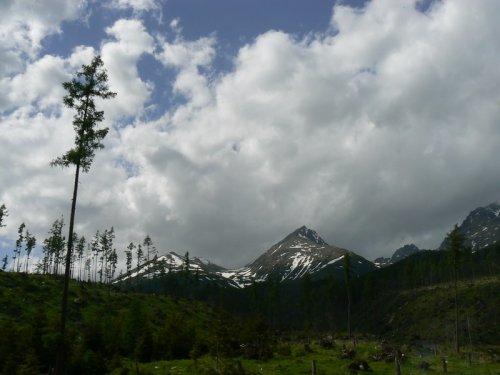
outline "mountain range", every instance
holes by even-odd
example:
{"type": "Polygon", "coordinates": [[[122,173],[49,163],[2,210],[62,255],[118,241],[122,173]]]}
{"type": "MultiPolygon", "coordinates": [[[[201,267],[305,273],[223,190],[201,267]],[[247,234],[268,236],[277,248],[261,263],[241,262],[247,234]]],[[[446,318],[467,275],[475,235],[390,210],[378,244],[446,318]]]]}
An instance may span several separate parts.
{"type": "MultiPolygon", "coordinates": [[[[315,230],[302,226],[272,246],[254,261],[239,269],[230,270],[199,257],[190,258],[188,254],[182,256],[174,252],[163,255],[143,264],[118,278],[117,282],[137,278],[144,278],[148,279],[172,273],[173,274],[186,271],[196,275],[197,280],[214,282],[222,286],[242,288],[253,283],[273,280],[281,282],[299,279],[306,275],[316,278],[330,276],[343,277],[343,260],[346,254],[350,254],[351,264],[351,271],[354,276],[359,276],[370,271],[396,263],[420,251],[416,245],[412,244],[405,245],[395,251],[391,257],[381,257],[372,262],[349,250],[326,243],[315,230]]],[[[465,219],[459,227],[459,231],[465,237],[465,246],[470,247],[473,251],[477,251],[500,240],[500,205],[495,202],[487,206],[476,208],[465,219]]],[[[447,247],[445,238],[438,250],[443,250],[447,247]]]]}
{"type": "Polygon", "coordinates": [[[314,230],[302,226],[274,245],[254,261],[239,269],[229,270],[208,261],[200,257],[189,258],[187,254],[182,256],[174,252],[158,257],[131,270],[130,274],[123,274],[118,281],[139,277],[150,278],[171,272],[177,273],[188,270],[197,276],[198,280],[216,282],[224,286],[229,286],[241,288],[250,285],[255,282],[261,282],[269,280],[276,280],[281,282],[287,280],[296,280],[308,274],[317,277],[328,274],[342,277],[343,273],[342,260],[348,252],[351,260],[351,271],[354,276],[358,276],[375,269],[374,264],[366,259],[349,250],[327,244],[314,230]]]}

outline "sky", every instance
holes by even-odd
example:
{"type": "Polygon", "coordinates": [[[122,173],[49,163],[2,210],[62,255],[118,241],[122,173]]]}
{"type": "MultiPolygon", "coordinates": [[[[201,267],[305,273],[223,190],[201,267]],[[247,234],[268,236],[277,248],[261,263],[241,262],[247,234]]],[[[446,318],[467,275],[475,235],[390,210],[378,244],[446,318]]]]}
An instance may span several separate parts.
{"type": "Polygon", "coordinates": [[[161,253],[172,251],[203,257],[228,268],[242,267],[301,225],[315,229],[328,243],[351,250],[371,260],[410,242],[427,249],[436,249],[455,223],[460,223],[473,208],[500,201],[500,166],[498,155],[500,140],[500,2],[496,0],[446,0],[438,1],[390,0],[356,1],[310,0],[7,0],[0,1],[0,199],[10,213],[0,231],[0,255],[11,254],[21,221],[41,244],[54,220],[69,217],[74,169],[50,168],[50,161],[66,152],[73,144],[72,110],[64,107],[62,84],[99,53],[109,74],[109,87],[118,94],[115,99],[98,102],[110,130],[88,174],[81,175],[76,218],[76,232],[89,238],[97,231],[114,227],[119,253],[130,242],[141,242],[148,233],[161,253]]]}

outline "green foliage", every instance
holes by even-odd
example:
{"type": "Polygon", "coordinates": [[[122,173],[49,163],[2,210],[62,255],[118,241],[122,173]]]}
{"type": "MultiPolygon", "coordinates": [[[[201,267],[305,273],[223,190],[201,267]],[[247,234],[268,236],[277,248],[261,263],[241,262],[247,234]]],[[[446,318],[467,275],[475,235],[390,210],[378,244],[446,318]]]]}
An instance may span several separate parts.
{"type": "Polygon", "coordinates": [[[97,129],[96,125],[104,120],[104,112],[97,110],[95,103],[95,98],[106,99],[115,97],[116,93],[110,91],[107,82],[107,74],[103,66],[103,62],[100,56],[96,56],[89,65],[83,65],[81,69],[70,82],[64,82],[63,85],[68,94],[63,98],[64,105],[77,111],[73,119],[73,125],[75,132],[75,147],[66,152],[63,156],[57,158],[52,161],[51,165],[66,167],[73,165],[80,166],[84,172],[88,172],[92,163],[95,154],[95,150],[104,148],[102,141],[108,133],[108,128],[97,129]]]}
{"type": "MultiPolygon", "coordinates": [[[[211,309],[205,304],[162,296],[133,293],[92,283],[73,282],[70,296],[67,337],[68,371],[72,374],[135,373],[136,361],[141,373],[173,373],[177,374],[236,373],[242,369],[245,374],[260,373],[260,367],[266,373],[289,374],[310,371],[310,360],[315,359],[318,363],[318,373],[332,374],[345,372],[350,362],[338,359],[339,343],[328,349],[321,348],[315,341],[314,331],[294,337],[277,333],[270,329],[268,315],[260,314],[237,317],[224,311],[211,309]],[[306,350],[304,342],[310,343],[306,350]]],[[[57,318],[61,279],[48,275],[29,275],[4,272],[0,274],[0,348],[4,361],[0,363],[0,373],[47,373],[52,364],[59,337],[57,318]]],[[[450,325],[453,321],[453,304],[449,282],[439,285],[401,290],[383,291],[377,287],[369,299],[366,293],[354,293],[356,308],[353,317],[357,327],[365,332],[394,336],[394,340],[407,345],[409,351],[414,351],[419,342],[437,342],[440,351],[451,342],[450,325]]],[[[469,319],[474,345],[497,344],[499,327],[496,317],[498,302],[498,277],[459,281],[458,290],[463,309],[460,315],[469,319]]],[[[376,373],[385,373],[389,366],[369,359],[375,354],[375,343],[365,344],[359,339],[356,349],[359,360],[367,360],[376,373]]],[[[295,291],[282,284],[279,295],[286,308],[283,314],[293,314],[289,310],[301,311],[300,303],[293,305],[288,297],[300,299],[303,289],[299,282],[295,291]]],[[[331,279],[323,282],[311,281],[311,299],[332,296],[331,279]]],[[[268,296],[274,285],[255,285],[256,298],[268,296]]],[[[363,285],[365,280],[356,278],[353,282],[353,292],[363,285]]],[[[411,360],[404,373],[413,371],[417,363],[411,360]]],[[[341,290],[339,300],[346,302],[341,283],[335,290],[341,290]]],[[[328,306],[325,298],[320,306],[325,309],[335,306],[335,300],[328,306]]],[[[319,324],[321,315],[319,310],[314,313],[315,324],[319,324]]],[[[385,285],[379,278],[366,279],[379,285],[385,285]]],[[[491,259],[491,255],[483,253],[476,256],[491,259]]],[[[331,324],[331,312],[324,316],[331,324]]],[[[435,366],[431,358],[425,360],[435,366]]]]}
{"type": "Polygon", "coordinates": [[[65,253],[66,239],[62,232],[64,225],[64,221],[62,217],[60,218],[62,219],[54,221],[50,230],[49,231],[49,237],[43,241],[43,254],[44,254],[41,265],[41,273],[46,274],[51,273],[58,274],[60,270],[60,266],[63,262],[65,253]]]}
{"type": "Polygon", "coordinates": [[[201,336],[203,332],[197,332],[196,328],[192,321],[187,316],[176,311],[173,311],[165,317],[164,321],[159,333],[159,342],[158,355],[163,358],[176,359],[185,358],[189,358],[192,350],[196,348],[198,356],[199,355],[204,352],[203,348],[200,344],[196,345],[201,339],[196,336],[201,336]]]}
{"type": "Polygon", "coordinates": [[[8,215],[8,211],[4,203],[0,207],[0,228],[7,226],[4,224],[4,220],[8,215]]]}

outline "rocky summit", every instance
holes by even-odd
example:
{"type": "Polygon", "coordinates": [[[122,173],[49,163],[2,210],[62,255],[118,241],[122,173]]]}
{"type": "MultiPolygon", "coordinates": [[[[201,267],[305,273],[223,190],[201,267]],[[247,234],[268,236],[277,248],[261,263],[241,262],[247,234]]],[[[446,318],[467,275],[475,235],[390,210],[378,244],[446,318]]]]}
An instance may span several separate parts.
{"type": "Polygon", "coordinates": [[[407,244],[402,247],[398,248],[391,257],[379,257],[374,260],[374,264],[378,267],[383,267],[388,265],[393,264],[406,258],[411,255],[416,253],[420,250],[416,245],[412,244],[407,244]]]}
{"type": "Polygon", "coordinates": [[[329,269],[332,273],[341,273],[343,257],[348,251],[353,259],[353,271],[358,274],[363,273],[365,269],[373,269],[373,264],[365,259],[345,249],[327,244],[315,230],[302,226],[274,245],[252,263],[240,269],[222,272],[222,275],[242,287],[252,283],[272,279],[281,281],[298,279],[308,274],[314,275],[320,272],[326,273],[329,269]]]}
{"type": "MultiPolygon", "coordinates": [[[[465,246],[470,247],[474,251],[480,250],[500,240],[500,205],[497,203],[492,203],[484,207],[478,207],[468,214],[468,215],[459,227],[459,231],[465,238],[465,246]]],[[[445,239],[440,246],[440,249],[446,249],[447,242],[445,239]]]]}

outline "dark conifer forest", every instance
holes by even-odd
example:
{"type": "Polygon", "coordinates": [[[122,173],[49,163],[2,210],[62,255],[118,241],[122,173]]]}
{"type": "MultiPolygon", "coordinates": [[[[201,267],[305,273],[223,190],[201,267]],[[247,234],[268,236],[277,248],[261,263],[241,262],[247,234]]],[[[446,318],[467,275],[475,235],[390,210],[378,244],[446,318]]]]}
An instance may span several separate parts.
{"type": "MultiPolygon", "coordinates": [[[[427,353],[431,357],[450,356],[463,373],[493,373],[498,367],[497,353],[500,328],[498,317],[500,245],[494,245],[477,252],[462,252],[457,263],[449,251],[421,251],[393,265],[352,278],[347,289],[347,279],[333,275],[308,275],[298,280],[281,282],[275,279],[254,283],[244,288],[236,288],[203,279],[188,267],[177,272],[156,272],[150,277],[132,277],[116,282],[116,252],[113,245],[113,229],[104,229],[85,245],[83,237],[75,236],[77,245],[71,262],[72,278],[69,286],[67,328],[64,344],[67,374],[152,373],[158,364],[175,363],[187,373],[213,373],[236,374],[251,373],[255,363],[272,364],[318,358],[318,366],[325,365],[325,355],[333,358],[325,373],[348,373],[348,366],[356,360],[362,360],[373,366],[383,344],[404,351],[406,356],[415,358],[417,352],[427,353]],[[341,348],[366,348],[378,345],[378,353],[359,353],[343,361],[341,348]],[[459,313],[458,328],[459,351],[456,355],[455,302],[459,313]],[[468,355],[473,355],[477,367],[467,365],[468,355]]],[[[26,273],[28,257],[19,256],[29,251],[31,239],[24,227],[13,254],[12,266],[0,272],[0,345],[0,374],[44,374],[53,369],[60,339],[60,300],[64,282],[62,267],[65,239],[61,232],[63,219],[55,221],[43,243],[44,255],[32,273],[26,273]]],[[[147,236],[143,245],[128,246],[130,251],[137,247],[145,263],[149,252],[151,267],[157,267],[151,238],[147,236]]],[[[392,373],[392,364],[379,369],[378,373],[392,373]]],[[[403,369],[418,366],[414,359],[413,364],[403,363],[403,369]]]]}

